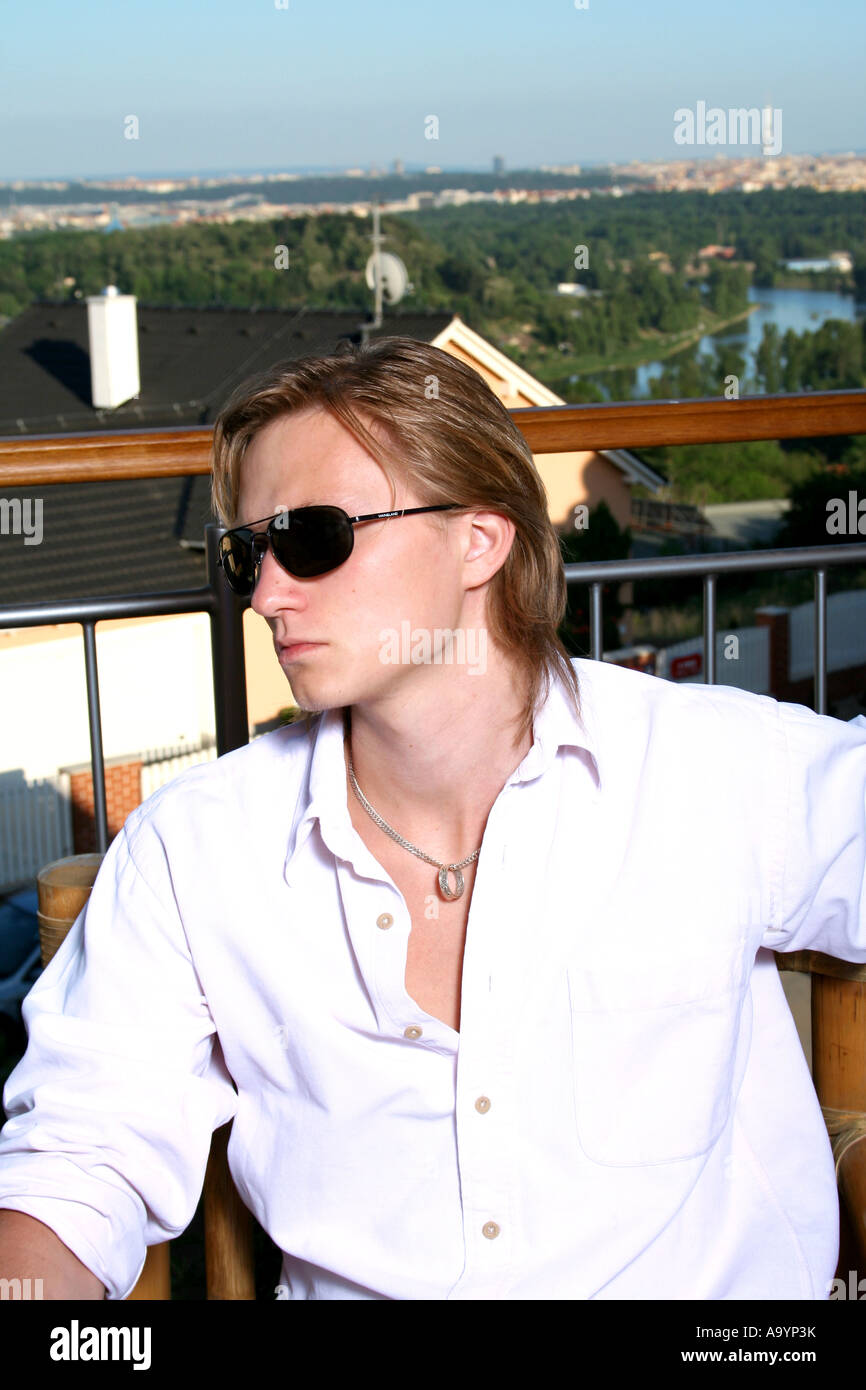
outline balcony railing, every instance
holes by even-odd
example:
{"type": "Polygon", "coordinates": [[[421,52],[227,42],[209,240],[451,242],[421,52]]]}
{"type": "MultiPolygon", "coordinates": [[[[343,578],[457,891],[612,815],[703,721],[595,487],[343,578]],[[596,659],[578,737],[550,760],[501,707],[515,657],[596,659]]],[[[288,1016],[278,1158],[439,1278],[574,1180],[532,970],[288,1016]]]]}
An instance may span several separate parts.
{"type": "MultiPolygon", "coordinates": [[[[689,443],[708,443],[866,433],[866,390],[761,397],[528,408],[511,412],[534,454],[689,443]]],[[[107,848],[108,832],[94,624],[102,620],[207,612],[211,623],[217,751],[220,755],[248,741],[242,619],[247,602],[237,600],[222,581],[216,559],[218,527],[207,528],[207,583],[200,589],[0,607],[0,629],[78,622],[83,631],[97,842],[102,853],[107,848]]],[[[0,488],[80,482],[200,475],[210,473],[212,430],[185,426],[176,429],[0,439],[0,488]]],[[[866,544],[613,561],[565,566],[566,582],[590,585],[590,656],[602,660],[602,592],[604,583],[665,577],[703,576],[704,610],[704,683],[715,682],[717,578],[727,572],[812,569],[815,576],[815,708],[824,714],[827,704],[827,569],[834,566],[866,564],[866,544]]]]}
{"type": "MultiPolygon", "coordinates": [[[[510,412],[535,454],[621,448],[645,448],[666,445],[815,437],[866,433],[866,390],[855,390],[746,398],[733,400],[715,398],[679,401],[646,401],[583,406],[531,407],[510,412]]],[[[211,428],[185,427],[181,428],[56,436],[0,438],[0,487],[206,474],[210,471],[211,428]]]]}
{"type": "Polygon", "coordinates": [[[759,571],[785,571],[810,569],[814,572],[815,636],[815,663],[814,684],[816,713],[825,714],[827,705],[827,568],[848,565],[866,565],[866,543],[745,552],[717,553],[705,556],[670,556],[636,560],[621,560],[565,565],[567,583],[584,583],[590,587],[590,656],[601,661],[603,624],[602,594],[605,583],[653,578],[703,576],[703,682],[713,684],[716,676],[716,626],[717,580],[720,574],[759,571]]]}
{"type": "MultiPolygon", "coordinates": [[[[97,621],[164,616],[204,612],[210,619],[217,752],[219,756],[248,742],[247,704],[242,615],[249,602],[236,599],[218,572],[217,545],[221,529],[213,525],[206,528],[207,583],[200,588],[139,595],[129,595],[0,607],[0,629],[33,627],[67,623],[80,624],[83,630],[84,650],[96,838],[99,851],[104,854],[108,846],[108,824],[95,629],[97,621]]],[[[3,481],[3,470],[0,462],[0,486],[3,481]]]]}

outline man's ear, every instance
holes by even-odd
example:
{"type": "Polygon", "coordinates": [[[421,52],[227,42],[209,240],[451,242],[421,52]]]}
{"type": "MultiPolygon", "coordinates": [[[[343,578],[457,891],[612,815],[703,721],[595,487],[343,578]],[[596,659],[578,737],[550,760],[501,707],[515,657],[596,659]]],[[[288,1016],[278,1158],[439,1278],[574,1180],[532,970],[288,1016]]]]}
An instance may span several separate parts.
{"type": "Polygon", "coordinates": [[[515,524],[501,513],[480,509],[473,515],[470,536],[470,544],[463,561],[489,567],[489,572],[475,582],[485,583],[501,568],[510,552],[516,533],[515,524]]]}

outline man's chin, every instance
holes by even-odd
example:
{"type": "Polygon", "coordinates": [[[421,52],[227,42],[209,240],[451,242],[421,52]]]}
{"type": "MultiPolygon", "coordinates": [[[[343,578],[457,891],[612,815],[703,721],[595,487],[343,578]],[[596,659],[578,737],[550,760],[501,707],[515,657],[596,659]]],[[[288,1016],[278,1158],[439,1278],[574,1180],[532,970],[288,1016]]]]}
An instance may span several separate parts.
{"type": "Polygon", "coordinates": [[[301,709],[311,712],[319,712],[344,704],[345,679],[334,674],[308,668],[305,662],[289,663],[281,661],[280,663],[291,690],[294,701],[301,709]]]}
{"type": "Polygon", "coordinates": [[[338,660],[334,660],[335,651],[326,649],[313,653],[310,659],[288,662],[281,659],[280,664],[290,686],[295,702],[300,708],[313,712],[358,704],[386,702],[395,696],[401,688],[407,674],[406,668],[383,666],[377,662],[370,668],[357,663],[351,652],[342,652],[338,660]]]}

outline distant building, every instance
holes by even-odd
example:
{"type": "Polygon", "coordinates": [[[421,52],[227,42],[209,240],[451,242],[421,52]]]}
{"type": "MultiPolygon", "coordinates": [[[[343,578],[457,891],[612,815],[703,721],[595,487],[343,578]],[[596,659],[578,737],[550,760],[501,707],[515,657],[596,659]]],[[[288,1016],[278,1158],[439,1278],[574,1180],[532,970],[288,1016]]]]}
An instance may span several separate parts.
{"type": "Polygon", "coordinates": [[[786,269],[799,273],[813,273],[831,271],[850,273],[853,268],[853,259],[848,252],[832,252],[825,258],[800,258],[790,259],[784,262],[786,269]]]}
{"type": "Polygon", "coordinates": [[[725,259],[730,260],[736,255],[736,248],[733,246],[727,246],[711,244],[700,249],[697,253],[697,259],[725,259]]]}
{"type": "Polygon", "coordinates": [[[505,161],[503,156],[498,155],[493,157],[492,166],[494,175],[502,175],[505,171],[505,161]]]}

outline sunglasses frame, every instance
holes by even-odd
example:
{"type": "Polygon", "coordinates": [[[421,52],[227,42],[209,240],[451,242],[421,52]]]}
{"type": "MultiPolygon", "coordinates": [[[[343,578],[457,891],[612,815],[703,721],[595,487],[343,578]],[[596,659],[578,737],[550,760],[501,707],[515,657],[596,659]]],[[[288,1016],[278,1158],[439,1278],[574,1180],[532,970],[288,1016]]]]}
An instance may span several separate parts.
{"type": "Polygon", "coordinates": [[[284,510],[264,518],[228,529],[219,537],[218,556],[227,584],[235,595],[242,598],[251,596],[257,584],[264,555],[269,548],[280,567],[294,578],[316,578],[323,574],[331,573],[349,559],[354,549],[354,528],[351,532],[351,544],[348,552],[344,558],[313,575],[295,575],[279,557],[274,541],[274,532],[290,530],[293,516],[310,512],[327,511],[339,513],[352,528],[358,523],[461,508],[462,504],[440,504],[429,506],[399,509],[351,517],[341,508],[328,504],[321,504],[308,507],[284,510]],[[243,593],[231,582],[224,562],[228,553],[223,544],[226,539],[239,533],[250,533],[251,541],[247,542],[252,556],[253,576],[249,589],[243,593]],[[251,527],[261,525],[268,522],[265,531],[251,533],[251,527]]]}

